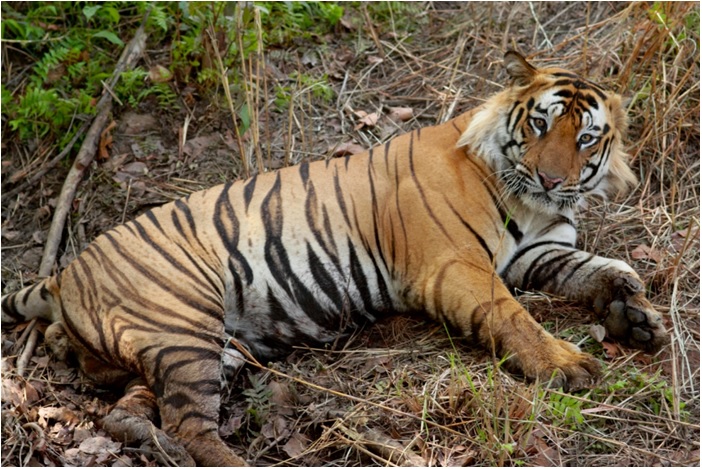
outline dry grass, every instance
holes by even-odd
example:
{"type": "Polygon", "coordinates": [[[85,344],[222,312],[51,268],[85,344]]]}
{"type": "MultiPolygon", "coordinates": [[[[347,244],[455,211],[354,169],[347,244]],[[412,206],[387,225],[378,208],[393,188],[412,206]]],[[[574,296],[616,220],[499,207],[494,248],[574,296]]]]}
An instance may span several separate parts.
{"type": "MultiPolygon", "coordinates": [[[[247,369],[227,393],[223,411],[222,433],[238,452],[257,465],[547,465],[606,466],[699,465],[700,372],[699,295],[700,136],[699,5],[670,2],[657,12],[644,3],[439,3],[404,12],[397,5],[389,19],[372,24],[361,11],[357,28],[333,39],[317,53],[317,62],[303,66],[293,51],[259,54],[241,67],[249,85],[246,94],[261,122],[245,140],[228,142],[236,157],[223,163],[219,152],[188,160],[191,170],[165,164],[151,168],[150,190],[140,197],[101,186],[111,173],[97,167],[83,190],[66,251],[82,249],[85,242],[129,212],[209,185],[224,172],[242,174],[241,147],[252,170],[262,164],[269,168],[303,160],[330,157],[338,145],[353,141],[369,148],[409,129],[445,121],[476,105],[500,88],[505,76],[499,65],[505,48],[518,48],[539,64],[560,65],[586,75],[630,98],[630,154],[641,183],[626,199],[606,204],[593,199],[582,217],[579,243],[584,249],[631,262],[650,287],[650,299],[664,313],[673,339],[670,346],[654,357],[615,348],[606,352],[587,335],[591,314],[557,298],[527,293],[519,299],[552,333],[577,343],[606,362],[608,371],[597,388],[573,395],[546,390],[503,371],[487,354],[452,336],[443,327],[411,316],[384,321],[324,350],[298,349],[284,361],[247,369]],[[268,112],[275,76],[297,70],[310,75],[328,73],[337,100],[328,105],[313,96],[314,89],[298,80],[290,84],[294,96],[285,112],[268,112]],[[412,106],[415,118],[399,126],[382,118],[376,126],[357,129],[356,111],[385,112],[390,106],[412,106]],[[418,26],[407,34],[407,17],[418,26]]],[[[80,382],[73,370],[47,360],[40,346],[27,380],[17,378],[9,360],[3,361],[3,465],[76,463],[77,433],[84,437],[100,435],[91,422],[115,398],[80,382]],[[72,414],[49,417],[46,408],[67,408],[72,414]]],[[[7,230],[9,214],[16,218],[14,226],[43,226],[39,208],[47,203],[45,192],[60,183],[61,174],[46,178],[34,199],[3,202],[3,230],[7,230]]],[[[25,243],[3,251],[3,283],[12,287],[30,269],[31,259],[22,259],[25,243]]],[[[225,134],[232,117],[220,112],[189,124],[193,136],[215,129],[225,134]]],[[[120,455],[122,463],[152,464],[152,457],[124,447],[97,464],[112,465],[120,455]]],[[[4,357],[13,358],[19,351],[10,349],[18,334],[3,337],[4,357]]]]}

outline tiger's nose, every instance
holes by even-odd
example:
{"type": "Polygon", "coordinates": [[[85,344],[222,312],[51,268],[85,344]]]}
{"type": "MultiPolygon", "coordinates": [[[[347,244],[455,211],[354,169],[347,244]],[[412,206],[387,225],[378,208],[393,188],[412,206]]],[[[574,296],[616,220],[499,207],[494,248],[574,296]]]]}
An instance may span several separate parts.
{"type": "Polygon", "coordinates": [[[565,180],[560,177],[554,177],[542,171],[538,171],[539,178],[542,185],[547,191],[552,189],[565,180]]]}

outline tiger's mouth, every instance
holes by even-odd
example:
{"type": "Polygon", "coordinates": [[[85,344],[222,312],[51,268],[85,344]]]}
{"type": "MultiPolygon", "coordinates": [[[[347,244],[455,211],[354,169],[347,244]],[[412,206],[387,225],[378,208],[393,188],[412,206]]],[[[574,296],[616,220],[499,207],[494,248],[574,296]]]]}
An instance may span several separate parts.
{"type": "Polygon", "coordinates": [[[547,190],[537,182],[514,168],[511,170],[503,172],[501,178],[504,184],[505,189],[510,195],[514,196],[529,206],[541,211],[551,212],[561,210],[569,209],[577,206],[581,199],[581,195],[577,188],[573,189],[569,188],[556,188],[551,190],[547,190]]]}

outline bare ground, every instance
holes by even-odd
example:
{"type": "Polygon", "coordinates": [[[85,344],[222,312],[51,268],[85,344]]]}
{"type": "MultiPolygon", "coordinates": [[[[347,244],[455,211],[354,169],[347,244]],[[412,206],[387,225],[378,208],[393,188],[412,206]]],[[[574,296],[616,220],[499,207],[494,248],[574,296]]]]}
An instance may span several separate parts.
{"type": "MultiPolygon", "coordinates": [[[[577,343],[603,361],[608,370],[598,387],[572,396],[527,383],[501,369],[493,358],[437,325],[415,317],[401,317],[376,324],[323,350],[297,349],[290,357],[262,368],[248,367],[225,394],[220,433],[248,461],[257,465],[319,465],[342,466],[407,465],[699,466],[700,351],[699,254],[699,29],[686,29],[685,21],[700,8],[695,4],[666,4],[664,23],[643,3],[468,3],[440,2],[411,13],[416,29],[406,32],[401,10],[389,24],[370,24],[358,11],[350,28],[340,27],[336,34],[266,54],[265,74],[245,77],[256,84],[287,86],[294,93],[291,107],[278,109],[261,95],[257,102],[261,158],[267,168],[338,155],[348,143],[368,148],[407,130],[442,122],[478,104],[504,81],[500,58],[506,48],[518,48],[538,64],[558,64],[588,76],[630,98],[630,153],[641,183],[626,199],[607,204],[594,199],[582,214],[580,244],[584,249],[631,262],[649,286],[652,303],[665,314],[672,345],[653,357],[589,337],[592,314],[560,299],[527,293],[519,299],[552,333],[577,343]],[[296,71],[312,76],[327,76],[336,98],[323,102],[310,87],[289,77],[296,71]],[[389,119],[393,107],[411,107],[413,117],[405,122],[389,119]],[[375,124],[363,126],[359,111],[380,116],[375,124]]],[[[137,109],[117,109],[109,160],[94,163],[77,194],[57,264],[64,266],[99,233],[155,205],[243,174],[239,151],[222,93],[177,89],[184,98],[178,110],[162,110],[149,101],[137,109]],[[185,133],[185,144],[179,147],[178,132],[185,133]]],[[[157,456],[113,442],[94,423],[119,396],[80,380],[75,369],[51,359],[42,343],[36,348],[25,379],[17,375],[14,362],[27,342],[21,327],[3,332],[2,465],[156,465],[157,456]]],[[[6,181],[11,174],[40,165],[47,151],[40,143],[20,141],[7,132],[3,135],[2,264],[3,292],[11,291],[35,278],[53,208],[68,168],[59,168],[9,199],[3,194],[16,187],[6,181]]],[[[150,48],[145,61],[150,64],[168,60],[166,49],[150,48]]],[[[255,168],[254,134],[249,132],[242,141],[255,168]]]]}

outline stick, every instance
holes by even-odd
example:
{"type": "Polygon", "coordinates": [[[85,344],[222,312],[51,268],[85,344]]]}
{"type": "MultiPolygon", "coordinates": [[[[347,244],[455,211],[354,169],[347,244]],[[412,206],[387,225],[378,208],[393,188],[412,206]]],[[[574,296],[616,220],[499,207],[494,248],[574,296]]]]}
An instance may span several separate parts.
{"type": "MultiPolygon", "coordinates": [[[[33,327],[30,333],[25,347],[22,353],[17,362],[16,369],[17,367],[17,373],[19,376],[23,376],[28,363],[33,354],[37,342],[38,336],[38,329],[35,327],[33,327]]],[[[36,321],[35,319],[32,321],[36,321]]]]}
{"type": "MultiPolygon", "coordinates": [[[[65,181],[60,194],[50,228],[38,275],[44,277],[51,274],[64,226],[78,185],[82,178],[86,168],[90,165],[94,157],[101,132],[108,120],[112,105],[112,96],[108,93],[104,93],[96,106],[97,114],[90,128],[65,181]]],[[[114,87],[123,71],[133,68],[136,62],[144,50],[146,37],[144,28],[151,10],[147,10],[141,25],[136,32],[133,38],[124,50],[114,70],[108,89],[114,87]]]]}
{"type": "Polygon", "coordinates": [[[408,448],[375,430],[369,429],[359,432],[350,428],[338,420],[337,428],[342,432],[353,442],[358,445],[366,447],[371,453],[375,453],[391,463],[398,466],[423,467],[428,466],[427,461],[408,448]]]}

